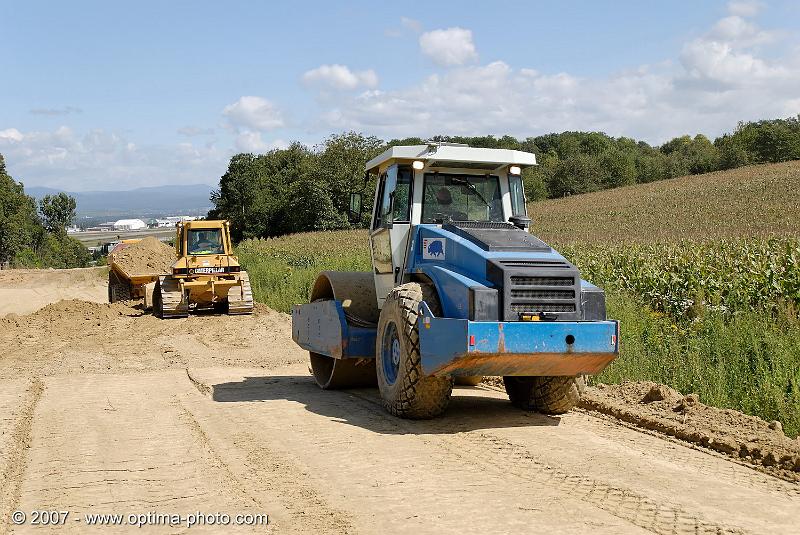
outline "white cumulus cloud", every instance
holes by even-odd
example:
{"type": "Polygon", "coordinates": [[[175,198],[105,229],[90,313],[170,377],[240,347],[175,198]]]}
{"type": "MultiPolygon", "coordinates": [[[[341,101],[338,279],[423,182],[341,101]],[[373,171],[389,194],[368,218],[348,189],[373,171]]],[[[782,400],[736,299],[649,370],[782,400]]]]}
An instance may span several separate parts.
{"type": "Polygon", "coordinates": [[[23,136],[21,132],[15,128],[9,128],[4,130],[0,130],[0,142],[18,142],[22,140],[23,136]]]}
{"type": "Polygon", "coordinates": [[[372,88],[377,86],[378,82],[377,74],[373,70],[355,71],[351,70],[348,66],[338,64],[322,65],[314,69],[305,72],[302,80],[308,84],[319,84],[340,90],[351,90],[361,87],[372,88]]]}
{"type": "Polygon", "coordinates": [[[290,146],[285,140],[279,139],[269,142],[265,142],[259,132],[245,131],[237,135],[235,141],[235,146],[237,150],[241,152],[258,154],[267,152],[274,149],[283,149],[290,146]]]}
{"type": "Polygon", "coordinates": [[[598,130],[617,136],[629,136],[660,144],[674,136],[700,132],[713,136],[735,129],[737,121],[800,115],[800,51],[789,35],[769,32],[737,15],[727,15],[702,34],[687,41],[677,57],[649,65],[638,65],[610,75],[587,77],[568,72],[546,73],[527,65],[517,67],[501,60],[482,65],[463,64],[472,54],[448,59],[449,69],[396,89],[385,91],[366,91],[356,95],[342,95],[326,104],[321,123],[328,128],[359,130],[386,138],[443,134],[477,135],[491,133],[523,136],[570,130],[598,130]],[[782,46],[761,50],[767,36],[782,46]]]}
{"type": "Polygon", "coordinates": [[[0,131],[0,151],[5,157],[7,168],[12,176],[26,185],[47,186],[71,191],[133,189],[137,187],[167,184],[215,183],[224,170],[231,152],[218,150],[213,144],[199,145],[184,143],[169,145],[136,145],[121,134],[101,129],[93,129],[81,134],[64,125],[53,130],[25,131],[11,128],[0,131]]]}
{"type": "Polygon", "coordinates": [[[443,66],[455,66],[462,65],[476,61],[478,57],[477,51],[473,42],[472,31],[458,27],[439,29],[424,33],[419,38],[419,42],[422,52],[429,57],[436,63],[443,66]]]}
{"type": "Polygon", "coordinates": [[[223,114],[234,129],[244,129],[258,131],[263,131],[270,130],[284,126],[284,121],[280,112],[270,101],[258,96],[242,96],[235,102],[226,106],[223,110],[223,114]]]}

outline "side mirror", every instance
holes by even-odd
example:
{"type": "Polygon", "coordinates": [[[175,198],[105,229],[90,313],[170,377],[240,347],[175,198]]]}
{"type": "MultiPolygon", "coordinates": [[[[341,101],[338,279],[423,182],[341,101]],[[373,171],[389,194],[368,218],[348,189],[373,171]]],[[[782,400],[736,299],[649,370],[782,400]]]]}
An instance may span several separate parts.
{"type": "Polygon", "coordinates": [[[361,219],[362,209],[362,195],[359,193],[350,193],[350,199],[348,213],[349,223],[354,224],[359,223],[361,219]]]}

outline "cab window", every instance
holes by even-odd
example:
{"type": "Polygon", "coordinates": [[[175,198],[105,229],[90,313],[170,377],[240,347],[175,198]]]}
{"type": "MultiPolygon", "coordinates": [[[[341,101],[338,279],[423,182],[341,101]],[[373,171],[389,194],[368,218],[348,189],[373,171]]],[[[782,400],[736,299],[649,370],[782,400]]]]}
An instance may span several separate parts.
{"type": "Polygon", "coordinates": [[[394,195],[392,221],[400,223],[410,223],[410,218],[412,187],[412,180],[413,174],[411,168],[407,167],[400,167],[398,171],[398,176],[394,195]]]}
{"type": "Polygon", "coordinates": [[[221,229],[189,229],[187,237],[188,246],[187,249],[189,255],[197,255],[224,254],[224,248],[222,240],[222,234],[221,229]]]}
{"type": "Polygon", "coordinates": [[[525,200],[522,179],[519,175],[509,175],[509,187],[511,199],[512,216],[526,216],[526,211],[525,200]]]}
{"type": "Polygon", "coordinates": [[[443,223],[449,221],[487,221],[499,222],[503,221],[502,201],[498,177],[490,175],[464,175],[429,173],[424,176],[422,223],[443,223]]]}
{"type": "Polygon", "coordinates": [[[383,200],[387,177],[386,173],[380,174],[378,190],[377,201],[373,218],[373,224],[372,229],[375,230],[379,228],[383,225],[383,200]]]}
{"type": "Polygon", "coordinates": [[[373,224],[373,230],[380,228],[391,222],[406,223],[410,222],[411,198],[412,192],[413,174],[410,167],[402,166],[391,166],[385,174],[381,175],[378,194],[378,202],[373,224]]]}

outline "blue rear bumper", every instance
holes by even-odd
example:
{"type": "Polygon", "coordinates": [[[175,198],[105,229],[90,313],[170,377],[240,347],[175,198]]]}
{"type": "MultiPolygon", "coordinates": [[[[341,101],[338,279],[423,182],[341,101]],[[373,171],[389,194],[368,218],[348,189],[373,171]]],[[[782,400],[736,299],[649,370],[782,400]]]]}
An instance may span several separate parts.
{"type": "MultiPolygon", "coordinates": [[[[476,322],[463,319],[436,318],[424,302],[420,306],[419,330],[420,350],[423,371],[426,375],[569,376],[600,373],[619,353],[618,321],[558,322],[476,322]]],[[[292,328],[294,341],[307,350],[336,358],[375,358],[376,332],[374,328],[348,326],[340,301],[322,301],[293,307],[292,328]]]]}

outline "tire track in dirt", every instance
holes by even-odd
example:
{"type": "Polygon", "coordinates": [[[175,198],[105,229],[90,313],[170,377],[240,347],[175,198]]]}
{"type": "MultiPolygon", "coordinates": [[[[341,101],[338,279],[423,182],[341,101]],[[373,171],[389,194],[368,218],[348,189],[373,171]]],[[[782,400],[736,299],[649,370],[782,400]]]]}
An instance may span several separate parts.
{"type": "MultiPolygon", "coordinates": [[[[507,476],[511,475],[518,479],[559,492],[566,497],[581,500],[632,524],[661,535],[709,533],[718,534],[743,534],[747,532],[739,527],[721,525],[707,521],[697,514],[688,512],[678,505],[658,502],[636,492],[554,467],[540,460],[524,447],[483,432],[465,432],[452,435],[438,435],[433,439],[452,455],[470,464],[478,465],[483,473],[490,471],[507,476]],[[465,448],[467,442],[472,448],[465,448]]],[[[384,416],[379,400],[356,392],[348,392],[364,401],[364,408],[384,416]]],[[[409,432],[415,432],[403,419],[393,423],[409,432]]]]}
{"type": "MultiPolygon", "coordinates": [[[[238,483],[196,432],[176,397],[182,392],[194,391],[179,370],[141,374],[61,376],[44,379],[47,388],[38,404],[31,432],[33,438],[16,507],[23,511],[44,510],[70,511],[72,519],[85,519],[88,514],[141,514],[150,512],[188,515],[195,512],[207,514],[268,514],[270,509],[238,483]]],[[[81,533],[88,529],[82,521],[76,520],[57,528],[60,532],[81,533]]],[[[226,527],[226,532],[249,533],[264,531],[253,527],[232,525],[226,527]]],[[[187,526],[150,526],[155,532],[183,532],[187,526]]],[[[218,532],[218,528],[200,525],[193,528],[192,532],[218,532]]],[[[18,527],[24,533],[28,527],[18,527]]]]}
{"type": "MultiPolygon", "coordinates": [[[[305,472],[289,457],[269,447],[255,434],[245,431],[239,431],[231,438],[238,448],[222,450],[213,446],[215,442],[222,443],[222,437],[215,436],[216,426],[209,426],[208,433],[194,413],[202,411],[206,422],[216,419],[217,415],[202,410],[201,406],[194,404],[192,412],[186,403],[181,403],[182,409],[191,420],[193,427],[216,459],[223,464],[233,480],[250,495],[255,488],[277,497],[290,518],[271,523],[279,532],[350,534],[356,532],[349,514],[332,506],[307,478],[305,472]],[[222,456],[241,456],[235,463],[228,463],[222,456]],[[230,464],[242,465],[245,470],[235,471],[230,464]]],[[[213,395],[213,389],[193,376],[190,370],[186,369],[187,379],[201,395],[204,402],[213,395]]]]}
{"type": "Polygon", "coordinates": [[[760,466],[745,462],[693,443],[683,441],[677,438],[637,426],[602,413],[596,413],[586,409],[574,409],[575,414],[584,414],[586,427],[595,430],[628,446],[647,453],[656,451],[663,459],[678,463],[691,463],[699,473],[712,477],[725,477],[741,485],[756,489],[782,493],[800,497],[800,486],[793,481],[782,478],[779,473],[765,470],[760,466]],[[631,430],[645,436],[644,440],[630,441],[625,430],[631,430]],[[692,455],[688,450],[702,452],[703,456],[692,455]]]}
{"type": "MultiPolygon", "coordinates": [[[[340,393],[320,392],[320,396],[329,396],[329,402],[340,405],[338,412],[350,414],[365,426],[382,435],[404,435],[433,448],[445,451],[446,455],[429,453],[432,457],[454,459],[458,463],[469,468],[468,473],[480,473],[483,482],[502,481],[511,488],[546,489],[561,501],[578,500],[628,523],[653,533],[664,534],[714,533],[721,534],[748,533],[747,529],[730,522],[709,519],[699,510],[636,490],[619,483],[607,481],[576,472],[574,467],[555,466],[526,447],[488,430],[472,430],[463,432],[448,428],[445,421],[421,422],[401,420],[388,415],[383,409],[377,396],[362,390],[351,390],[340,393]]],[[[254,402],[259,395],[247,393],[259,388],[257,378],[248,379],[239,384],[250,386],[238,387],[236,383],[216,384],[194,376],[199,391],[218,401],[250,400],[254,402]]],[[[318,444],[323,449],[338,440],[347,443],[354,439],[344,436],[328,438],[323,429],[314,427],[314,433],[305,437],[307,424],[300,421],[291,429],[292,435],[302,435],[297,440],[318,444]]],[[[265,377],[260,379],[261,388],[267,388],[284,378],[265,377]]],[[[268,399],[281,398],[282,391],[269,394],[268,399]]],[[[299,378],[299,388],[308,388],[306,382],[299,378]]],[[[312,412],[325,412],[321,405],[312,412]]],[[[405,447],[415,448],[410,441],[405,447]]],[[[329,461],[336,464],[336,458],[329,461]]],[[[343,464],[341,470],[348,470],[343,464]]]]}
{"type": "Polygon", "coordinates": [[[251,502],[251,506],[257,506],[260,510],[264,510],[264,505],[254,496],[248,492],[247,488],[231,469],[211,444],[208,436],[190,411],[175,397],[175,403],[182,417],[194,436],[195,440],[203,450],[205,450],[207,462],[213,468],[222,472],[225,477],[223,479],[225,487],[233,494],[238,495],[239,500],[251,502]]]}
{"type": "MultiPolygon", "coordinates": [[[[585,415],[582,426],[645,454],[657,453],[658,457],[664,460],[680,464],[689,464],[700,473],[713,477],[723,477],[731,480],[742,486],[800,497],[800,485],[796,484],[793,479],[784,479],[779,472],[765,470],[758,465],[747,463],[693,443],[684,441],[669,435],[665,435],[653,430],[640,427],[606,414],[576,407],[572,413],[585,415]],[[634,431],[642,436],[633,441],[628,430],[634,431]],[[702,456],[692,454],[690,450],[702,452],[702,456]]],[[[505,394],[504,389],[488,384],[481,384],[477,388],[484,390],[505,394]]]]}
{"type": "Polygon", "coordinates": [[[0,534],[8,533],[11,525],[11,515],[16,509],[19,503],[21,495],[21,489],[28,462],[27,452],[31,445],[34,414],[45,389],[44,384],[37,378],[32,380],[26,391],[27,398],[24,403],[11,434],[10,446],[6,456],[6,466],[0,478],[0,534]]]}

